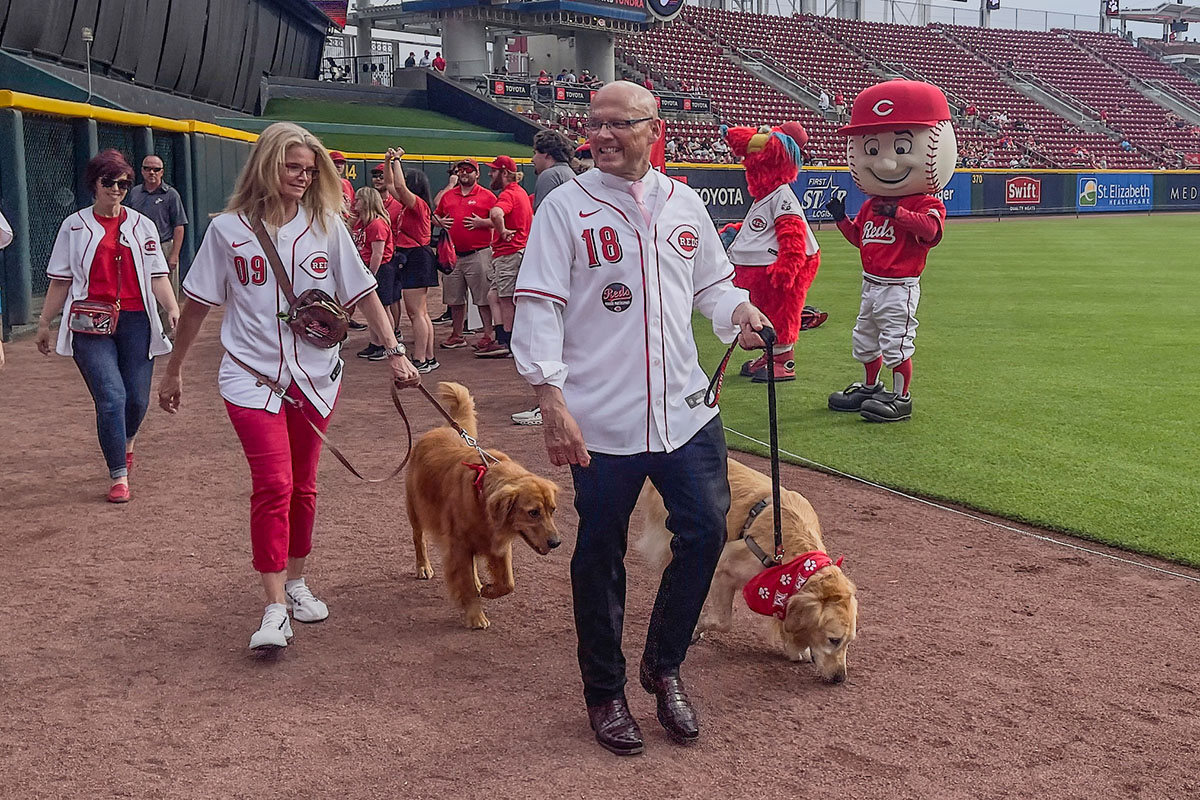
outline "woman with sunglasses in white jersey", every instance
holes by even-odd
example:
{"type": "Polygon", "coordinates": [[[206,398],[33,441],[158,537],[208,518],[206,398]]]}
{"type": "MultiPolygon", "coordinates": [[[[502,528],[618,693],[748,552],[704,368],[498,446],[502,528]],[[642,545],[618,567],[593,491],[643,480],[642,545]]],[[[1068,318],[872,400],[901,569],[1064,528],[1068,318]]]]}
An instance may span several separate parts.
{"type": "Polygon", "coordinates": [[[172,351],[158,311],[159,304],[166,312],[166,323],[173,329],[180,314],[168,277],[168,266],[160,248],[157,228],[151,219],[121,204],[132,185],[133,169],[121,153],[110,148],[93,157],[85,166],[84,181],[95,197],[93,204],[67,217],[60,227],[46,270],[50,280],[35,340],[40,352],[73,356],[95,403],[98,436],[111,481],[107,501],[120,504],[130,501],[129,473],[133,466],[134,440],[148,407],[154,358],[172,351]],[[51,319],[61,312],[63,317],[56,336],[50,330],[51,319]]]}

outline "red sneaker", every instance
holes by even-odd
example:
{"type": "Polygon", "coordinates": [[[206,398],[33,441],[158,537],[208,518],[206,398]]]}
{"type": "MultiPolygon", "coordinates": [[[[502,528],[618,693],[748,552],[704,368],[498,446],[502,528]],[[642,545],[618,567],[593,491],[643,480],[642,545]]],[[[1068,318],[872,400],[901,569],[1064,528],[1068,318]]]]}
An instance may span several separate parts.
{"type": "Polygon", "coordinates": [[[467,345],[466,340],[461,336],[450,335],[440,346],[441,348],[448,349],[456,349],[464,347],[467,345]]]}
{"type": "Polygon", "coordinates": [[[130,501],[131,497],[128,484],[114,484],[110,489],[107,496],[107,501],[111,503],[126,503],[130,501]]]}
{"type": "Polygon", "coordinates": [[[762,369],[766,362],[766,356],[765,354],[755,359],[750,360],[742,364],[740,371],[740,375],[747,377],[751,377],[757,372],[762,369]]]}
{"type": "Polygon", "coordinates": [[[752,382],[764,383],[768,382],[768,368],[774,368],[774,380],[778,382],[795,380],[794,365],[794,352],[790,351],[775,355],[773,365],[769,366],[765,364],[752,376],[752,382]]]}
{"type": "Polygon", "coordinates": [[[476,348],[474,355],[481,358],[504,358],[510,355],[508,347],[492,339],[485,345],[476,348]]]}
{"type": "Polygon", "coordinates": [[[489,336],[486,335],[479,338],[476,342],[471,345],[472,349],[476,351],[486,350],[494,345],[495,341],[489,336]]]}

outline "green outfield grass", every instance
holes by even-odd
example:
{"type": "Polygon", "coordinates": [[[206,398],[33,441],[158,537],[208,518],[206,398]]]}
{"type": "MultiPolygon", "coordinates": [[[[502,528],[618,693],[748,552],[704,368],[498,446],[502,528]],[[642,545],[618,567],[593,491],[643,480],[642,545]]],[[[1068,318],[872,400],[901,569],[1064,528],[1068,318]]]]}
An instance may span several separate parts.
{"type": "Polygon", "coordinates": [[[387,147],[399,144],[414,155],[467,155],[472,156],[527,155],[529,148],[510,142],[479,141],[453,136],[454,131],[482,132],[489,129],[434,112],[422,109],[287,99],[276,99],[269,102],[263,118],[303,122],[323,122],[427,129],[430,135],[422,137],[404,137],[398,141],[395,137],[366,134],[322,134],[320,138],[327,147],[348,152],[383,153],[387,147]]]}
{"type": "MultiPolygon", "coordinates": [[[[819,234],[824,260],[808,299],[831,314],[824,327],[800,334],[796,382],[779,385],[780,447],[816,461],[886,485],[1200,567],[1200,375],[1195,368],[1200,331],[1200,219],[1193,215],[1010,221],[951,225],[923,275],[913,387],[914,419],[882,426],[826,410],[826,396],[863,376],[850,354],[850,333],[857,310],[860,286],[858,253],[833,228],[819,234]]],[[[725,425],[767,441],[765,388],[731,374],[721,403],[725,425]]],[[[720,360],[721,346],[710,336],[700,335],[702,364],[709,370],[720,360]]],[[[745,441],[730,435],[729,446],[748,450],[745,441]]]]}
{"type": "Polygon", "coordinates": [[[441,130],[486,131],[490,130],[452,117],[423,109],[402,107],[289,99],[274,99],[269,101],[263,117],[279,120],[323,122],[336,122],[393,127],[427,128],[441,130]]]}

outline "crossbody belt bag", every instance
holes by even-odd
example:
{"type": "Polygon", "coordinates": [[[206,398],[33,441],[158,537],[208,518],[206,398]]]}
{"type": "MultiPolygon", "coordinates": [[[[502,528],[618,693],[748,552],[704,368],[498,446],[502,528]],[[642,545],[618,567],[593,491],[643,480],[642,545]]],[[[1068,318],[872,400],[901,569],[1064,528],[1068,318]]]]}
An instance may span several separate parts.
{"type": "Polygon", "coordinates": [[[337,347],[347,338],[349,330],[349,316],[345,309],[330,295],[319,289],[308,289],[297,297],[277,251],[261,219],[255,221],[252,229],[271,266],[277,282],[289,304],[287,311],[279,315],[288,325],[296,336],[308,344],[323,349],[337,347]]]}

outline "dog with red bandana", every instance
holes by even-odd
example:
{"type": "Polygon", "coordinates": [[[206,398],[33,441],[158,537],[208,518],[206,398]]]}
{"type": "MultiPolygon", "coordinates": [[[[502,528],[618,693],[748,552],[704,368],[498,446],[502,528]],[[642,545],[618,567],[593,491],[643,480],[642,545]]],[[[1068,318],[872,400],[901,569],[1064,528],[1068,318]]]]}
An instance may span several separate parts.
{"type": "MultiPolygon", "coordinates": [[[[770,638],[791,661],[812,661],[824,682],[841,684],[847,677],[847,649],[856,636],[858,605],[855,585],[841,569],[841,558],[834,562],[826,554],[818,518],[809,501],[797,492],[781,488],[781,527],[785,556],[784,564],[765,568],[761,560],[774,550],[771,478],[735,460],[728,459],[728,472],[732,502],[727,518],[727,539],[696,629],[697,638],[707,633],[731,631],[735,622],[734,605],[739,589],[751,610],[769,619],[770,638]]],[[[635,547],[653,566],[665,568],[671,557],[671,534],[667,526],[667,513],[658,494],[648,483],[638,502],[645,515],[645,524],[635,547]]]]}

